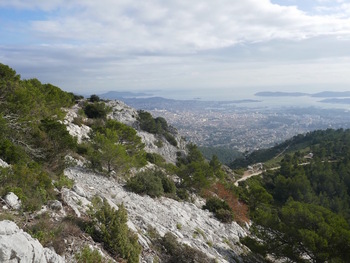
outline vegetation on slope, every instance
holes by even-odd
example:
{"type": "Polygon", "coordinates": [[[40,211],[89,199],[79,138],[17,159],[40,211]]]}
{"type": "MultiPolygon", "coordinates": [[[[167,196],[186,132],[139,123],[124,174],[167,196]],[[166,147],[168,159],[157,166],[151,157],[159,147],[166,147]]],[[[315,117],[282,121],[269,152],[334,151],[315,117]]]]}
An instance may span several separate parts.
{"type": "Polygon", "coordinates": [[[288,258],[293,262],[347,262],[349,257],[350,237],[350,130],[341,130],[316,131],[306,136],[310,144],[308,145],[313,153],[313,159],[305,159],[300,152],[285,156],[281,163],[281,169],[264,173],[262,180],[255,178],[243,183],[247,187],[240,188],[240,196],[250,205],[250,214],[254,223],[253,228],[256,235],[262,242],[256,240],[249,237],[243,241],[257,252],[264,254],[270,254],[278,258],[288,258]]]}
{"type": "Polygon", "coordinates": [[[21,80],[14,70],[0,63],[0,130],[1,134],[0,143],[0,157],[13,167],[0,169],[0,195],[2,196],[10,191],[16,193],[22,201],[24,210],[36,210],[49,199],[55,198],[51,179],[59,176],[63,167],[63,158],[68,151],[74,151],[77,143],[69,134],[64,125],[59,122],[64,117],[63,107],[68,107],[74,104],[75,99],[73,94],[67,93],[50,84],[42,84],[37,79],[21,80]]]}
{"type": "MultiPolygon", "coordinates": [[[[146,163],[146,157],[141,140],[136,134],[135,130],[121,123],[111,120],[106,120],[106,115],[109,110],[104,103],[96,100],[85,104],[85,114],[92,119],[86,123],[92,127],[91,140],[78,145],[77,140],[70,135],[62,121],[65,115],[63,108],[68,108],[74,105],[76,99],[81,99],[72,94],[65,92],[50,84],[42,84],[37,79],[23,80],[8,66],[0,64],[0,158],[11,165],[6,168],[0,168],[0,198],[10,192],[14,192],[22,202],[21,211],[26,213],[38,210],[50,200],[59,198],[53,187],[73,186],[63,175],[63,170],[65,166],[65,156],[79,154],[90,160],[92,168],[111,173],[121,174],[131,167],[140,167],[146,163]],[[53,185],[52,180],[56,181],[53,185]]],[[[137,242],[137,236],[129,230],[126,223],[127,219],[126,209],[121,206],[117,212],[104,201],[91,215],[83,225],[78,220],[71,216],[59,222],[51,222],[44,214],[27,225],[27,230],[44,245],[54,246],[58,253],[64,253],[65,249],[64,239],[71,235],[78,236],[83,229],[105,244],[107,250],[117,259],[121,258],[131,262],[138,262],[141,247],[137,242]],[[92,227],[86,229],[84,225],[92,227]]],[[[81,260],[101,260],[95,253],[85,250],[76,256],[81,260]]]]}
{"type": "Polygon", "coordinates": [[[243,154],[237,150],[228,148],[220,147],[200,146],[199,145],[199,149],[202,153],[205,158],[209,160],[215,155],[222,164],[228,165],[233,162],[234,159],[240,158],[244,155],[243,154]]]}
{"type": "Polygon", "coordinates": [[[148,112],[142,110],[138,110],[138,118],[139,124],[141,129],[147,132],[160,136],[164,136],[165,139],[172,145],[176,147],[177,146],[177,142],[171,131],[171,127],[168,126],[167,121],[163,118],[161,117],[153,118],[151,114],[148,112]]]}
{"type": "Polygon", "coordinates": [[[245,168],[249,165],[256,163],[269,161],[269,160],[277,158],[282,155],[299,151],[306,149],[309,145],[316,145],[320,143],[325,139],[332,140],[334,135],[332,132],[328,132],[328,130],[316,130],[305,134],[301,134],[297,135],[292,138],[281,143],[271,148],[258,150],[252,152],[243,157],[235,159],[232,163],[229,164],[230,168],[234,169],[245,168]]]}

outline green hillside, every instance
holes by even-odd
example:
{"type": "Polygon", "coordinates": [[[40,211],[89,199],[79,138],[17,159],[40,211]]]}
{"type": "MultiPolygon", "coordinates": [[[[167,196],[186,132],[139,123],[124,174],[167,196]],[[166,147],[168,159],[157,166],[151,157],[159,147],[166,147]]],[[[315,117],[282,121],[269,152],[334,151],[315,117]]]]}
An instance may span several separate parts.
{"type": "Polygon", "coordinates": [[[254,178],[242,183],[239,189],[241,198],[249,204],[251,218],[254,223],[252,228],[256,236],[261,242],[251,237],[246,238],[242,241],[249,246],[252,250],[263,255],[270,254],[277,258],[287,258],[292,262],[347,262],[349,258],[350,236],[350,130],[339,130],[317,131],[293,138],[289,143],[296,149],[308,146],[313,154],[313,159],[306,159],[298,151],[292,154],[286,154],[282,160],[280,169],[263,173],[263,178],[254,178]]]}
{"type": "Polygon", "coordinates": [[[318,130],[306,133],[307,134],[300,134],[295,136],[290,139],[283,142],[273,147],[266,149],[257,150],[243,157],[236,159],[228,165],[233,169],[244,168],[252,164],[262,162],[268,162],[268,161],[276,163],[276,161],[280,161],[285,154],[292,153],[299,151],[306,154],[308,152],[310,152],[310,147],[315,146],[320,143],[324,140],[331,141],[337,137],[343,130],[335,131],[331,129],[327,130],[318,130]]]}

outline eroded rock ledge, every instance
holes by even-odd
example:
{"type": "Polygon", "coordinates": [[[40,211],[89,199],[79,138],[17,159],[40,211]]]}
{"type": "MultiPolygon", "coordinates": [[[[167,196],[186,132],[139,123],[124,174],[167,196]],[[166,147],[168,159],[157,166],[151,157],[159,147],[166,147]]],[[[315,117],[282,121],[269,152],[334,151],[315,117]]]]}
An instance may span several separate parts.
{"type": "Polygon", "coordinates": [[[48,248],[44,248],[37,239],[32,238],[29,234],[20,229],[13,221],[5,220],[0,222],[0,262],[5,263],[25,262],[42,263],[63,263],[64,259],[53,251],[48,248]]]}

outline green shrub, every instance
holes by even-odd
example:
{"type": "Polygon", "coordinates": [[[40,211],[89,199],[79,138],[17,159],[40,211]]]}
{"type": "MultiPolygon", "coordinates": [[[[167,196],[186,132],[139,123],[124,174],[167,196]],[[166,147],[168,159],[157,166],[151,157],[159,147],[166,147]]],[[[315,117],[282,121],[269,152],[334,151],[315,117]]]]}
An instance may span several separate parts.
{"type": "Polygon", "coordinates": [[[17,74],[15,70],[14,70],[8,66],[1,63],[0,64],[0,79],[5,81],[6,80],[10,80],[19,81],[20,79],[20,75],[17,74]]]}
{"type": "Polygon", "coordinates": [[[214,262],[214,260],[213,259],[209,259],[204,253],[187,245],[183,245],[179,243],[174,235],[169,232],[167,232],[161,240],[161,245],[166,252],[167,256],[167,260],[163,260],[166,262],[171,263],[179,263],[198,262],[205,263],[214,262]]]}
{"type": "Polygon", "coordinates": [[[164,133],[164,136],[169,143],[174,146],[177,147],[177,142],[174,136],[169,133],[164,133]]]}
{"type": "Polygon", "coordinates": [[[108,111],[108,110],[104,103],[101,103],[95,102],[92,104],[87,104],[84,108],[84,112],[88,118],[99,119],[105,119],[107,115],[108,111]]]}
{"type": "Polygon", "coordinates": [[[64,187],[71,189],[72,188],[74,184],[74,180],[70,179],[66,176],[62,174],[62,175],[59,176],[59,178],[54,184],[55,187],[60,190],[61,190],[63,186],[64,187]]]}
{"type": "Polygon", "coordinates": [[[157,176],[151,171],[145,171],[147,172],[142,172],[131,178],[127,183],[127,188],[136,193],[141,194],[146,194],[152,197],[158,197],[162,195],[163,195],[164,191],[161,178],[157,176]]]}
{"type": "Polygon", "coordinates": [[[176,147],[177,146],[177,142],[173,135],[169,132],[169,127],[165,119],[161,117],[158,117],[154,119],[150,113],[142,110],[141,110],[139,111],[138,112],[138,118],[139,124],[141,129],[150,133],[164,136],[168,142],[172,145],[176,147]]]}
{"type": "Polygon", "coordinates": [[[160,155],[155,153],[146,153],[146,160],[154,164],[160,165],[161,164],[166,162],[164,158],[160,155]]]}
{"type": "Polygon", "coordinates": [[[176,194],[180,199],[185,201],[189,200],[189,194],[187,190],[183,188],[177,188],[176,190],[176,194]]]}
{"type": "Polygon", "coordinates": [[[154,119],[150,113],[142,110],[141,110],[139,111],[138,112],[138,118],[137,118],[139,122],[140,128],[145,131],[150,133],[155,134],[157,133],[157,128],[156,123],[154,119]]]}
{"type": "Polygon", "coordinates": [[[68,149],[75,149],[76,145],[76,139],[71,136],[67,130],[66,126],[62,123],[61,123],[54,119],[47,118],[42,120],[39,127],[42,132],[40,139],[40,145],[45,148],[49,156],[57,159],[57,155],[61,153],[65,153],[68,149]]]}
{"type": "Polygon", "coordinates": [[[231,210],[221,209],[223,208],[219,209],[215,212],[215,214],[216,218],[220,220],[221,222],[225,223],[229,223],[233,221],[234,217],[233,212],[231,210]]]}
{"type": "Polygon", "coordinates": [[[91,249],[87,246],[85,246],[79,253],[75,254],[75,258],[77,263],[105,263],[109,261],[105,260],[99,252],[99,251],[94,249],[94,250],[91,249]]]}
{"type": "Polygon", "coordinates": [[[245,245],[253,252],[261,255],[266,256],[266,250],[267,248],[262,243],[257,241],[257,240],[252,238],[248,236],[242,238],[240,238],[240,242],[245,245]]]}
{"type": "Polygon", "coordinates": [[[28,163],[27,165],[19,164],[12,165],[12,167],[5,169],[1,169],[0,174],[0,196],[4,195],[11,191],[18,195],[22,203],[22,208],[26,211],[34,211],[41,208],[42,205],[49,199],[54,197],[52,182],[49,176],[38,164],[34,163],[28,163]]]}
{"type": "Polygon", "coordinates": [[[211,212],[213,212],[218,219],[222,222],[227,223],[232,222],[233,218],[233,214],[232,210],[229,206],[227,202],[216,197],[210,197],[210,198],[206,200],[206,204],[203,207],[203,209],[207,209],[211,212]]]}
{"type": "Polygon", "coordinates": [[[97,211],[94,215],[94,217],[96,220],[95,230],[93,234],[94,238],[103,243],[105,249],[115,257],[120,257],[127,260],[130,263],[139,263],[139,256],[141,251],[141,247],[138,243],[138,239],[136,234],[129,230],[127,224],[127,212],[124,206],[120,205],[117,211],[109,205],[106,199],[104,199],[103,204],[97,211]]]}
{"type": "Polygon", "coordinates": [[[162,171],[158,170],[150,170],[148,171],[142,172],[131,178],[127,183],[127,188],[136,193],[141,194],[146,194],[152,197],[159,197],[165,193],[170,194],[176,194],[176,187],[173,181],[165,175],[162,171]]]}
{"type": "Polygon", "coordinates": [[[100,101],[100,97],[94,94],[90,96],[89,101],[92,102],[99,102],[100,101]]]}
{"type": "Polygon", "coordinates": [[[25,162],[28,159],[26,154],[24,150],[20,147],[13,144],[10,140],[1,138],[3,139],[0,139],[0,158],[7,162],[7,163],[12,164],[17,163],[21,161],[25,162]]]}

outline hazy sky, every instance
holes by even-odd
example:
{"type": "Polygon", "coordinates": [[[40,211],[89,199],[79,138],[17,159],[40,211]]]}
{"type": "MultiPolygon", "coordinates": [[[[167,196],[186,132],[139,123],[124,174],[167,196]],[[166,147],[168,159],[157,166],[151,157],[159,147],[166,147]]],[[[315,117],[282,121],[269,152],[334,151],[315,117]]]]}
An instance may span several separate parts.
{"type": "Polygon", "coordinates": [[[350,0],[179,0],[0,0],[0,62],[9,65],[25,78],[36,77],[43,82],[49,82],[66,90],[81,93],[99,93],[111,90],[123,91],[127,90],[182,89],[229,89],[232,93],[236,90],[254,87],[263,90],[290,90],[294,88],[300,91],[323,90],[350,90],[350,0]]]}

